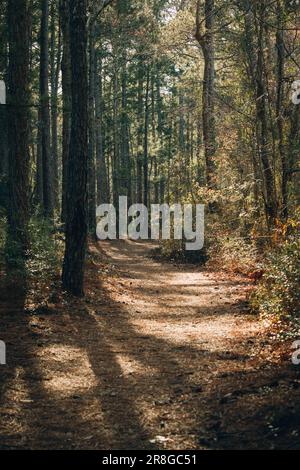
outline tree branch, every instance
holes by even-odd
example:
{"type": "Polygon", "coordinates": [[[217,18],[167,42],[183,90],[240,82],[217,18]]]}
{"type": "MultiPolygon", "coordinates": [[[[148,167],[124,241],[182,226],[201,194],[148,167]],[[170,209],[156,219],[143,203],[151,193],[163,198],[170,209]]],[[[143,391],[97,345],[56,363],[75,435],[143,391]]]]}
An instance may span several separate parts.
{"type": "Polygon", "coordinates": [[[112,4],[114,0],[102,0],[102,1],[98,9],[91,14],[90,15],[88,18],[87,23],[87,28],[89,29],[90,26],[94,24],[101,12],[111,4],[112,4]]]}

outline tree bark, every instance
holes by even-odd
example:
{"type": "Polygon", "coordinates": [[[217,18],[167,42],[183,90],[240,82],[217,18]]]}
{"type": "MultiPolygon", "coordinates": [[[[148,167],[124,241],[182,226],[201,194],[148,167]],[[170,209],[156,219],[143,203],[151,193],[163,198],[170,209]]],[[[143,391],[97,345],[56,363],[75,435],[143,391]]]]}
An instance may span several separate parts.
{"type": "Polygon", "coordinates": [[[70,141],[71,123],[71,110],[72,106],[71,95],[71,70],[70,47],[69,0],[60,0],[60,12],[63,41],[63,53],[61,66],[62,74],[62,93],[63,97],[62,136],[62,204],[61,219],[64,224],[66,220],[66,209],[67,187],[67,179],[70,141]]]}
{"type": "Polygon", "coordinates": [[[66,243],[62,279],[65,290],[76,296],[84,296],[84,267],[87,238],[87,182],[88,160],[88,91],[87,68],[87,33],[86,29],[87,17],[87,5],[86,0],[70,0],[70,47],[72,78],[72,83],[71,87],[72,93],[71,134],[67,179],[66,228],[66,243]]]}
{"type": "Polygon", "coordinates": [[[27,0],[9,0],[7,12],[9,47],[8,92],[8,130],[9,152],[9,196],[8,219],[8,234],[16,243],[18,254],[24,256],[28,247],[28,236],[27,229],[29,218],[29,170],[30,166],[29,147],[30,122],[29,117],[29,102],[30,98],[29,85],[29,67],[30,19],[27,0]]]}
{"type": "Polygon", "coordinates": [[[88,219],[89,233],[95,236],[96,232],[96,178],[95,155],[95,133],[96,135],[95,124],[95,63],[96,56],[95,49],[95,26],[93,21],[89,27],[88,49],[89,65],[89,87],[88,110],[89,115],[88,138],[89,136],[88,143],[88,219]]]}
{"type": "Polygon", "coordinates": [[[283,111],[284,89],[284,75],[285,61],[284,38],[284,12],[282,2],[282,0],[277,0],[277,28],[276,37],[277,59],[277,91],[276,112],[278,135],[278,145],[281,162],[281,186],[282,206],[281,213],[284,220],[288,219],[288,161],[284,144],[284,124],[283,111]]]}
{"type": "Polygon", "coordinates": [[[118,200],[120,193],[119,189],[120,185],[120,159],[119,122],[119,81],[118,76],[117,53],[117,47],[114,51],[114,56],[113,89],[113,151],[112,166],[113,198],[113,202],[116,208],[117,218],[118,221],[118,200]]]}
{"type": "Polygon", "coordinates": [[[198,0],[197,5],[196,32],[196,37],[202,49],[204,60],[204,69],[203,86],[202,99],[203,139],[205,152],[206,172],[206,177],[208,188],[214,188],[215,184],[215,164],[214,159],[216,152],[216,130],[214,106],[215,104],[215,66],[214,35],[213,31],[214,25],[214,12],[215,4],[214,0],[205,0],[205,27],[204,31],[201,30],[200,15],[200,0],[198,0]]]}
{"type": "Polygon", "coordinates": [[[61,57],[61,36],[60,23],[58,26],[58,39],[56,34],[57,20],[56,22],[57,8],[57,0],[52,0],[51,7],[51,58],[50,62],[51,70],[51,140],[51,151],[53,166],[53,187],[54,207],[58,209],[59,191],[58,159],[58,91],[59,73],[61,57]]]}
{"type": "Polygon", "coordinates": [[[95,94],[96,129],[96,151],[97,173],[97,202],[100,204],[105,203],[109,203],[110,199],[109,188],[108,173],[105,158],[103,142],[104,138],[103,134],[104,132],[103,120],[102,116],[103,110],[103,94],[102,71],[102,58],[100,54],[96,59],[95,76],[95,85],[96,89],[95,94]]]}
{"type": "Polygon", "coordinates": [[[259,19],[258,30],[257,64],[256,79],[256,105],[257,133],[258,147],[263,171],[264,191],[265,211],[268,225],[270,229],[274,225],[277,213],[277,207],[275,193],[275,182],[269,156],[270,150],[270,144],[268,136],[267,96],[264,68],[264,34],[265,12],[266,5],[264,1],[261,1],[257,7],[257,18],[259,19]]]}
{"type": "Polygon", "coordinates": [[[123,63],[122,70],[121,82],[122,94],[122,105],[121,128],[121,154],[122,166],[121,170],[122,178],[122,186],[121,195],[126,195],[128,198],[128,205],[130,206],[132,201],[131,186],[131,164],[129,142],[129,127],[127,109],[127,82],[126,55],[125,53],[122,59],[123,63]]]}
{"type": "Polygon", "coordinates": [[[143,164],[142,160],[143,156],[142,154],[143,136],[143,68],[142,63],[139,63],[138,68],[138,103],[137,112],[138,116],[137,117],[138,121],[137,140],[137,146],[136,169],[137,178],[136,185],[136,203],[142,203],[143,193],[143,183],[142,170],[143,164]]]}
{"type": "Polygon", "coordinates": [[[42,157],[43,179],[43,209],[45,217],[53,218],[54,208],[54,200],[53,195],[54,191],[53,178],[53,168],[50,151],[50,123],[49,100],[49,55],[48,51],[49,15],[49,7],[48,0],[41,0],[41,16],[40,39],[40,105],[41,111],[40,115],[41,119],[40,125],[41,133],[41,149],[42,157]]]}
{"type": "Polygon", "coordinates": [[[37,147],[36,170],[35,190],[36,194],[35,195],[36,199],[36,203],[40,205],[40,207],[43,207],[43,202],[44,198],[43,193],[43,168],[42,147],[42,143],[41,120],[42,122],[41,113],[41,109],[39,106],[38,114],[38,118],[37,141],[37,147]]]}
{"type": "Polygon", "coordinates": [[[144,140],[143,163],[143,173],[144,189],[144,193],[143,204],[148,207],[149,192],[148,185],[149,181],[148,176],[148,141],[149,119],[149,99],[150,77],[150,65],[148,65],[147,72],[146,80],[145,103],[145,113],[144,136],[144,140]]]}

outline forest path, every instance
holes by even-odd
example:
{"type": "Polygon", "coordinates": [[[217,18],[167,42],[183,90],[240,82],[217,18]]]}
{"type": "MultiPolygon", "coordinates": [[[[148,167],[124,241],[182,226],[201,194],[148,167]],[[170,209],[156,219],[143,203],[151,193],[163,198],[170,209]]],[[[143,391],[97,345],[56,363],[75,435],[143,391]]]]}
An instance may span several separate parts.
{"type": "Polygon", "coordinates": [[[0,448],[33,449],[229,449],[271,448],[276,440],[278,447],[297,447],[300,410],[298,371],[279,361],[272,362],[272,344],[263,339],[267,354],[259,352],[262,327],[257,318],[247,311],[245,300],[249,286],[245,280],[218,273],[209,273],[196,266],[179,266],[150,259],[152,244],[116,241],[91,244],[86,275],[86,299],[73,300],[61,295],[60,291],[43,307],[30,306],[25,296],[4,288],[0,296],[0,329],[2,338],[7,343],[8,365],[0,368],[0,448]]]}
{"type": "MultiPolygon", "coordinates": [[[[103,286],[114,302],[110,311],[106,338],[115,354],[124,380],[122,384],[123,394],[131,397],[132,407],[140,413],[143,433],[136,435],[140,430],[127,415],[128,403],[123,407],[117,384],[115,391],[124,411],[114,419],[126,423],[123,433],[129,428],[133,434],[131,445],[137,448],[149,446],[149,442],[156,447],[175,449],[218,447],[221,436],[227,436],[225,430],[221,430],[224,409],[232,391],[232,385],[239,387],[241,378],[249,373],[246,383],[255,377],[255,366],[251,360],[251,350],[261,326],[256,317],[248,314],[245,299],[249,285],[245,279],[207,272],[198,267],[190,265],[178,265],[154,260],[150,256],[153,245],[147,242],[115,241],[98,244],[106,255],[109,265],[118,271],[118,275],[112,279],[109,275],[103,286]]],[[[238,447],[249,444],[249,437],[240,438],[239,431],[232,435],[230,430],[229,447],[235,440],[238,447]]],[[[250,426],[247,417],[236,415],[232,419],[237,430],[238,423],[242,430],[250,426]]],[[[128,447],[128,436],[120,435],[118,446],[128,447]]],[[[114,389],[114,377],[110,375],[109,382],[114,389]]],[[[232,428],[231,416],[228,425],[232,428]]]]}
{"type": "MultiPolygon", "coordinates": [[[[236,354],[245,343],[258,332],[260,325],[256,317],[248,313],[245,297],[250,284],[244,279],[219,273],[210,273],[194,265],[177,265],[166,262],[156,261],[151,255],[151,251],[157,245],[146,242],[102,242],[101,246],[109,260],[118,270],[118,281],[114,285],[114,299],[124,305],[130,317],[130,322],[138,332],[168,342],[174,346],[189,347],[196,352],[204,351],[208,354],[234,350],[236,354]]],[[[110,285],[106,285],[106,289],[110,289],[110,285]]]]}

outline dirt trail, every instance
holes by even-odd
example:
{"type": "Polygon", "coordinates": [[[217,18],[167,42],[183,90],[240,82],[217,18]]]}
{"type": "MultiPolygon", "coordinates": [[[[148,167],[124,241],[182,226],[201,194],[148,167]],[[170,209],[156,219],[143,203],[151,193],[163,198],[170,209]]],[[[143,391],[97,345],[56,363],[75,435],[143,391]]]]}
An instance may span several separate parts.
{"type": "Polygon", "coordinates": [[[9,353],[9,367],[0,370],[3,379],[0,391],[0,448],[149,449],[266,448],[297,447],[299,439],[299,383],[297,372],[289,365],[272,361],[272,345],[263,344],[270,354],[257,354],[262,328],[256,317],[248,313],[244,302],[248,286],[243,279],[228,279],[224,275],[208,273],[193,266],[177,266],[152,260],[149,256],[152,245],[145,243],[121,242],[103,242],[91,248],[92,258],[88,265],[86,284],[88,295],[84,301],[59,301],[43,310],[29,312],[24,300],[26,314],[21,321],[16,319],[24,307],[18,298],[14,316],[3,315],[0,321],[1,332],[6,324],[5,338],[9,353]]]}

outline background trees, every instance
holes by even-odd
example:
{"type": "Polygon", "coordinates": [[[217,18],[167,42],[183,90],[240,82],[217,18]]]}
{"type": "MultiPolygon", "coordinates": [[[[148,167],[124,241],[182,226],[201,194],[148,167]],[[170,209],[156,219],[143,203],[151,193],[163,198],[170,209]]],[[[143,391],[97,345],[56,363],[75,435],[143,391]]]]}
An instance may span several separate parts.
{"type": "MultiPolygon", "coordinates": [[[[278,227],[285,224],[299,204],[299,107],[291,103],[290,97],[292,82],[299,78],[298,6],[282,0],[247,1],[201,0],[112,0],[87,2],[86,40],[87,70],[84,63],[82,43],[72,47],[74,56],[71,61],[71,27],[70,6],[70,0],[38,0],[19,2],[6,2],[7,11],[1,5],[0,14],[1,44],[0,75],[9,82],[11,107],[10,118],[11,139],[10,151],[17,166],[11,166],[10,184],[11,192],[9,218],[13,227],[26,226],[13,215],[19,203],[23,207],[24,221],[29,217],[29,198],[32,202],[31,211],[65,227],[68,240],[74,230],[72,224],[82,228],[85,234],[85,188],[85,149],[80,156],[75,147],[85,147],[85,106],[88,110],[87,219],[90,234],[95,234],[95,206],[101,202],[117,202],[119,195],[127,195],[130,202],[181,202],[190,201],[217,204],[218,210],[208,216],[209,227],[220,237],[240,237],[255,240],[262,237],[270,241],[278,227]],[[22,32],[17,26],[12,8],[20,3],[22,7],[20,17],[26,26],[22,32]],[[74,209],[78,204],[81,221],[77,224],[74,209]],[[23,17],[30,5],[30,20],[23,17]],[[74,187],[75,180],[82,191],[81,196],[74,187]],[[7,42],[9,42],[10,66],[7,59],[7,42]],[[80,76],[81,85],[74,89],[80,76]],[[26,103],[16,108],[14,103],[26,103]]],[[[83,240],[77,240],[78,246],[70,257],[78,250],[79,258],[83,260],[83,240]]],[[[5,157],[3,152],[1,172],[5,173],[5,157]]]]}

